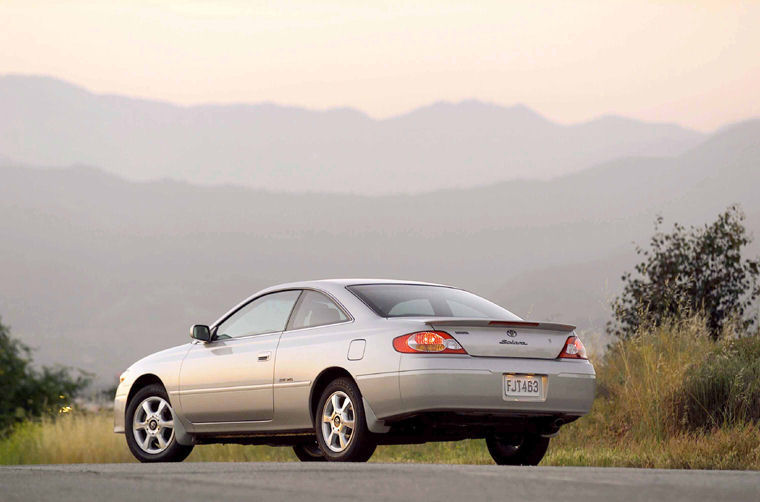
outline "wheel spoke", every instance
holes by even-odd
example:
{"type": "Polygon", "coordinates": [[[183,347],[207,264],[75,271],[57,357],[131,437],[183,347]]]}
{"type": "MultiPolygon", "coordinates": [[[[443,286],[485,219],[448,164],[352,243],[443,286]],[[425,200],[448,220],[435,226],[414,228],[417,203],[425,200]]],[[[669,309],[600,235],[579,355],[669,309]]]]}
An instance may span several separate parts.
{"type": "Polygon", "coordinates": [[[156,414],[160,416],[165,409],[167,405],[166,401],[162,400],[161,400],[158,407],[156,414]]]}
{"type": "Polygon", "coordinates": [[[342,423],[343,425],[352,429],[354,428],[354,423],[355,423],[353,419],[349,420],[343,420],[342,423]]]}
{"type": "Polygon", "coordinates": [[[339,431],[338,433],[338,437],[341,449],[345,449],[347,442],[344,431],[339,431]]]}
{"type": "Polygon", "coordinates": [[[323,414],[322,421],[326,423],[331,423],[332,419],[329,415],[323,414]]]}
{"type": "Polygon", "coordinates": [[[142,402],[142,409],[143,409],[146,415],[146,419],[152,412],[152,410],[151,410],[147,400],[142,402]]]}
{"type": "Polygon", "coordinates": [[[331,403],[333,408],[333,412],[338,412],[340,409],[339,397],[337,393],[332,396],[331,403]]]}
{"type": "Polygon", "coordinates": [[[167,444],[167,443],[163,436],[163,432],[159,432],[156,436],[157,439],[160,447],[162,449],[166,448],[167,444]]]}
{"type": "Polygon", "coordinates": [[[161,427],[165,429],[173,429],[174,427],[174,425],[173,420],[166,421],[160,420],[158,422],[161,427]]]}
{"type": "Polygon", "coordinates": [[[142,448],[146,451],[148,451],[150,446],[151,441],[151,437],[150,435],[146,433],[145,437],[142,442],[142,448]]]}

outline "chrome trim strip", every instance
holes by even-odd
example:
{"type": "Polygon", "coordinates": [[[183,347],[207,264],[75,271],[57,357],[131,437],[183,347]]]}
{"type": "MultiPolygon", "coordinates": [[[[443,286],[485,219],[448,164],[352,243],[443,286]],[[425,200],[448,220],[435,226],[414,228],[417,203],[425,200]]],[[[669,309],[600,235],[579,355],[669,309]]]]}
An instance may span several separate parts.
{"type": "Polygon", "coordinates": [[[597,376],[595,374],[585,373],[560,373],[555,375],[558,377],[565,378],[584,378],[593,379],[597,376]]]}
{"type": "Polygon", "coordinates": [[[226,422],[192,422],[193,425],[198,426],[221,425],[242,425],[260,423],[268,423],[272,422],[271,418],[270,420],[252,420],[248,421],[226,422]]]}
{"type": "Polygon", "coordinates": [[[416,369],[412,370],[401,370],[398,372],[400,376],[411,375],[419,375],[436,374],[449,375],[453,373],[460,374],[474,374],[481,375],[504,374],[504,371],[493,371],[485,369],[416,369]]]}
{"type": "Polygon", "coordinates": [[[299,381],[295,382],[284,382],[272,384],[274,388],[291,387],[296,387],[309,386],[311,383],[311,381],[299,381]]]}
{"type": "Polygon", "coordinates": [[[274,385],[270,384],[258,384],[256,385],[249,385],[229,387],[209,388],[198,389],[182,390],[177,391],[177,395],[185,395],[206,393],[213,392],[226,392],[237,391],[254,390],[271,388],[274,385]]]}
{"type": "Polygon", "coordinates": [[[356,375],[356,380],[364,380],[376,378],[395,377],[399,376],[399,371],[391,371],[389,372],[384,372],[356,375]]]}

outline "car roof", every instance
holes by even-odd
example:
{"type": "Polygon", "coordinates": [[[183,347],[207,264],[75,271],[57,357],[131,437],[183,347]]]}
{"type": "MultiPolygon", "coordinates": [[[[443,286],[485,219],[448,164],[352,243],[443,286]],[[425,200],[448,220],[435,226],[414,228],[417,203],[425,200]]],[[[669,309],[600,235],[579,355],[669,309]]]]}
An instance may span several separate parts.
{"type": "Polygon", "coordinates": [[[365,284],[398,284],[419,285],[442,286],[447,285],[420,281],[401,280],[395,279],[371,278],[335,278],[331,279],[322,279],[302,281],[280,284],[267,289],[295,288],[300,287],[317,287],[318,285],[346,287],[347,286],[365,284]]]}

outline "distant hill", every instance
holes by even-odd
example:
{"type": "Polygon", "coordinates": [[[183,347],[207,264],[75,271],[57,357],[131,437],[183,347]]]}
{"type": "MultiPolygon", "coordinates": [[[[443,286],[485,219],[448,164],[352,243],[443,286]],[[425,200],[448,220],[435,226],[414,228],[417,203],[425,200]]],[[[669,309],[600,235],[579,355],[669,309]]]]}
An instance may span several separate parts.
{"type": "Polygon", "coordinates": [[[414,195],[374,196],[277,193],[230,186],[204,187],[175,181],[131,182],[91,167],[76,166],[62,169],[40,169],[6,163],[0,169],[0,314],[26,342],[39,348],[40,360],[73,364],[96,372],[102,379],[114,378],[128,363],[153,350],[185,342],[190,323],[212,321],[235,302],[264,286],[297,279],[355,276],[382,276],[452,283],[481,293],[526,317],[576,323],[585,331],[601,329],[608,315],[607,302],[619,289],[619,275],[634,262],[633,242],[646,243],[656,214],[687,224],[707,222],[733,201],[743,204],[749,228],[760,239],[760,119],[725,128],[676,158],[635,157],[613,161],[550,181],[512,181],[479,188],[450,190],[414,195]]]}
{"type": "Polygon", "coordinates": [[[568,126],[551,122],[524,106],[505,107],[474,101],[435,104],[386,120],[375,120],[351,108],[316,111],[270,104],[210,105],[187,107],[119,96],[93,94],[79,87],[52,78],[8,75],[0,78],[0,152],[17,161],[37,165],[62,166],[80,163],[99,166],[111,173],[132,180],[156,180],[166,178],[200,184],[232,184],[274,191],[350,193],[365,194],[412,193],[443,189],[481,186],[514,179],[546,179],[575,172],[616,158],[641,155],[662,157],[680,155],[701,141],[704,135],[675,125],[646,123],[612,116],[568,126]]]}

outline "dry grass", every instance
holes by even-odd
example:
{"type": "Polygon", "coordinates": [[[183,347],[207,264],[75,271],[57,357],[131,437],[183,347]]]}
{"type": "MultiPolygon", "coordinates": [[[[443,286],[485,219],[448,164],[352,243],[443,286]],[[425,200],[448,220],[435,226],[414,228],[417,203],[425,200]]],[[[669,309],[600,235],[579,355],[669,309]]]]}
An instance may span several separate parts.
{"type": "MultiPolygon", "coordinates": [[[[718,429],[708,434],[685,433],[673,436],[662,442],[651,438],[641,441],[626,439],[617,442],[603,436],[589,442],[580,439],[585,425],[581,422],[565,428],[557,439],[553,440],[543,465],[579,465],[668,468],[737,469],[760,469],[760,428],[747,424],[729,428],[718,429]]],[[[135,462],[121,435],[111,433],[111,417],[101,414],[64,415],[58,419],[26,424],[0,443],[0,464],[106,463],[135,462]]],[[[421,445],[379,447],[371,460],[375,462],[493,464],[482,440],[473,440],[447,443],[432,443],[421,445]]],[[[187,461],[297,461],[290,448],[275,448],[264,446],[209,445],[196,447],[187,461]]]]}
{"type": "Polygon", "coordinates": [[[757,425],[741,424],[736,426],[722,428],[706,433],[682,433],[670,436],[663,440],[651,438],[638,441],[629,439],[613,442],[608,439],[584,444],[573,444],[573,440],[568,438],[569,430],[562,433],[559,440],[554,442],[543,462],[544,465],[591,465],[603,467],[636,467],[651,468],[760,470],[760,429],[757,425]]]}
{"type": "MultiPolygon", "coordinates": [[[[736,421],[706,430],[692,430],[680,421],[673,397],[683,392],[685,375],[708,359],[717,349],[698,318],[644,331],[638,336],[612,349],[596,363],[599,387],[594,407],[588,416],[563,428],[559,436],[553,440],[543,465],[578,465],[677,468],[730,469],[760,469],[760,425],[751,421],[736,421]]],[[[24,424],[0,442],[0,464],[70,463],[91,462],[134,462],[121,435],[113,434],[111,417],[103,414],[89,414],[80,412],[32,423],[24,424]]],[[[421,445],[379,447],[372,460],[376,462],[410,462],[492,464],[482,439],[449,443],[432,443],[421,445]]],[[[296,461],[290,449],[261,446],[212,445],[196,447],[188,461],[296,461]]]]}
{"type": "MultiPolygon", "coordinates": [[[[123,435],[113,433],[113,422],[111,416],[100,413],[79,413],[75,412],[39,422],[29,422],[16,429],[8,438],[0,441],[0,464],[44,464],[67,463],[115,463],[135,461],[127,446],[123,435]]],[[[290,449],[260,446],[210,445],[195,448],[188,461],[285,461],[296,460],[290,449]]]]}
{"type": "Polygon", "coordinates": [[[643,331],[638,336],[610,348],[602,360],[594,361],[597,372],[597,399],[591,414],[583,420],[581,427],[572,426],[588,440],[598,437],[628,438],[636,441],[655,440],[662,441],[677,430],[678,414],[668,403],[672,396],[681,389],[685,374],[692,365],[704,360],[715,347],[700,319],[694,318],[643,331]]]}

